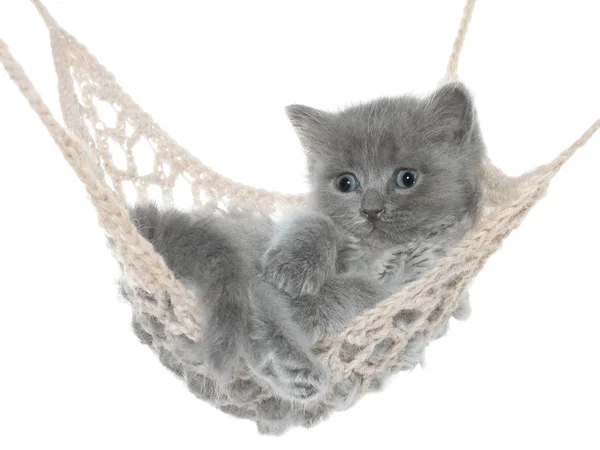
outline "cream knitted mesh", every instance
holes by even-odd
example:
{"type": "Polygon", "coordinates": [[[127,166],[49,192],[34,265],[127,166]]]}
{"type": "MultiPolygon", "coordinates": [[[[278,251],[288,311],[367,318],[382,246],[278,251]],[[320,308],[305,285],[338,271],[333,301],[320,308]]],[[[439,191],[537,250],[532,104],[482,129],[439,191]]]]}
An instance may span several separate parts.
{"type": "MultiPolygon", "coordinates": [[[[181,147],[164,131],[119,87],[114,78],[80,43],[57,24],[39,0],[32,0],[48,26],[59,85],[60,100],[66,128],[54,118],[3,41],[0,41],[0,61],[48,129],[64,156],[83,182],[98,213],[100,226],[105,230],[109,246],[122,267],[131,287],[132,309],[144,332],[150,336],[150,344],[161,357],[165,357],[169,335],[184,334],[193,339],[201,338],[203,325],[198,303],[179,282],[150,244],[139,235],[126,210],[126,188],[135,189],[139,200],[147,199],[152,188],[159,191],[165,204],[173,203],[173,191],[178,186],[186,186],[195,207],[247,205],[270,213],[285,204],[302,204],[302,196],[289,196],[241,185],[213,171],[181,147]],[[141,143],[153,160],[152,168],[143,172],[138,167],[137,148],[141,143]],[[108,119],[100,105],[110,106],[115,117],[108,119]]],[[[486,168],[486,204],[477,226],[427,275],[354,320],[343,332],[329,337],[315,346],[315,351],[332,370],[332,389],[350,377],[360,377],[362,393],[376,388],[384,376],[412,367],[403,350],[415,335],[434,339],[457,306],[459,296],[510,232],[518,226],[532,206],[542,197],[551,179],[568,159],[600,128],[600,119],[553,161],[519,177],[507,177],[488,160],[486,168]],[[394,318],[407,313],[414,319],[407,329],[394,327],[394,318]]],[[[202,366],[191,366],[176,360],[177,370],[190,385],[202,381],[211,384],[207,398],[224,410],[235,408],[250,417],[259,405],[272,397],[272,393],[256,379],[257,394],[245,399],[235,398],[227,388],[214,384],[202,366]]],[[[458,60],[476,0],[468,0],[447,69],[446,80],[457,79],[458,60]]],[[[252,376],[245,367],[239,367],[239,380],[251,380],[252,376]]],[[[332,409],[330,395],[313,409],[332,409]]],[[[299,414],[307,414],[307,407],[303,405],[299,414]]]]}

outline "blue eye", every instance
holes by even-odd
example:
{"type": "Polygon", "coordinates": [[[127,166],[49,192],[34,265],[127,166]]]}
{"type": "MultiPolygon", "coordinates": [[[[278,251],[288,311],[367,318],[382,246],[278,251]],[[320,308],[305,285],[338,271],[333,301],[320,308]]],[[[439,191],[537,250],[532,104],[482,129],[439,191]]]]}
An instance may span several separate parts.
{"type": "Polygon", "coordinates": [[[353,191],[357,188],[359,184],[358,180],[354,174],[348,173],[344,173],[337,177],[335,184],[338,190],[344,193],[348,193],[353,191]]]}
{"type": "Polygon", "coordinates": [[[418,177],[418,173],[416,170],[408,169],[399,169],[395,174],[395,182],[398,187],[403,189],[412,188],[416,184],[418,177]]]}

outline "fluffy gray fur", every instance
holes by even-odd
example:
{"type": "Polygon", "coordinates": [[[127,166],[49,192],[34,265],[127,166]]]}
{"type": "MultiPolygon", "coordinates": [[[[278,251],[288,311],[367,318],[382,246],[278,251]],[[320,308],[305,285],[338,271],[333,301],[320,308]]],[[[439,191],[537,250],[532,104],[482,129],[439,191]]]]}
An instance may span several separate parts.
{"type": "MultiPolygon", "coordinates": [[[[328,385],[328,372],[310,352],[312,342],[343,329],[352,319],[433,267],[441,255],[469,229],[479,210],[482,193],[481,175],[484,150],[472,98],[461,83],[442,87],[425,99],[408,96],[380,99],[331,113],[297,105],[285,109],[307,154],[310,181],[309,208],[289,215],[276,224],[266,215],[240,210],[216,213],[161,210],[152,205],[136,205],[130,213],[140,231],[155,247],[175,274],[204,302],[208,328],[201,342],[192,342],[182,337],[174,337],[176,351],[190,362],[202,362],[225,381],[240,358],[286,402],[309,402],[319,398],[328,385]],[[400,188],[394,178],[400,168],[417,172],[416,182],[412,188],[400,188]],[[335,187],[339,175],[350,173],[359,181],[355,189],[346,193],[335,187]]],[[[408,327],[411,317],[398,318],[400,327],[408,327]]],[[[281,414],[280,405],[270,415],[281,414]]]]}

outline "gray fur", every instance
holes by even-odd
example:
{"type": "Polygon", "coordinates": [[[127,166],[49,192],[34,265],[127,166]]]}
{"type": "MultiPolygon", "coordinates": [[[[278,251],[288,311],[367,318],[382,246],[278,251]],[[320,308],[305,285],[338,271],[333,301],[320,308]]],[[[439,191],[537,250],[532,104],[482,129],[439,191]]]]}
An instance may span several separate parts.
{"type": "Polygon", "coordinates": [[[308,401],[321,394],[327,383],[327,371],[310,352],[310,343],[298,325],[291,320],[290,301],[286,295],[260,278],[260,259],[266,250],[274,225],[268,216],[247,211],[238,211],[216,214],[203,212],[189,213],[172,209],[161,212],[154,204],[135,205],[131,212],[131,216],[142,235],[150,241],[181,281],[205,302],[203,310],[209,315],[207,319],[208,328],[202,340],[193,342],[183,336],[173,336],[174,352],[192,364],[203,363],[225,383],[230,377],[231,372],[241,358],[282,397],[298,401],[308,401]]]}
{"type": "MultiPolygon", "coordinates": [[[[310,351],[311,343],[343,329],[352,319],[432,268],[449,247],[464,235],[478,214],[482,192],[481,177],[484,148],[471,98],[462,84],[444,86],[424,100],[410,96],[383,98],[332,114],[296,104],[285,109],[307,154],[311,187],[308,208],[274,223],[268,216],[247,211],[185,213],[177,210],[161,211],[153,205],[137,205],[130,213],[138,228],[164,258],[176,275],[203,301],[209,327],[201,342],[192,342],[182,337],[173,337],[174,351],[191,364],[204,363],[226,383],[238,361],[243,358],[255,374],[268,384],[282,399],[263,405],[256,418],[262,431],[276,434],[290,425],[289,404],[304,402],[304,424],[316,422],[324,413],[315,403],[328,387],[328,372],[310,351]],[[417,170],[419,176],[413,188],[399,188],[394,181],[397,169],[417,170]],[[343,193],[334,184],[342,173],[354,173],[360,184],[355,191],[343,193]]],[[[362,380],[355,376],[336,386],[334,403],[345,409],[356,400],[362,380]]],[[[409,343],[403,362],[406,369],[420,362],[427,340],[416,335],[409,343]]],[[[205,380],[188,379],[189,387],[202,397],[215,388],[205,380]]],[[[417,313],[408,311],[394,318],[398,328],[407,330],[417,313]]],[[[233,392],[241,397],[257,386],[239,386],[233,392]]],[[[458,317],[469,311],[465,300],[458,317]]],[[[150,339],[137,328],[137,333],[144,342],[150,339]]],[[[378,358],[378,348],[370,358],[378,358]]]]}
{"type": "Polygon", "coordinates": [[[431,269],[441,255],[469,229],[479,210],[482,195],[481,176],[484,148],[470,95],[461,84],[442,87],[426,100],[413,97],[384,98],[349,108],[335,115],[299,105],[287,107],[287,113],[307,152],[311,184],[310,201],[312,211],[286,221],[277,229],[264,259],[264,278],[292,297],[294,319],[314,341],[341,330],[351,319],[431,269]],[[415,169],[420,176],[412,189],[400,189],[393,180],[397,169],[415,169]],[[346,172],[355,174],[361,185],[355,192],[342,193],[333,185],[337,177],[346,172]],[[365,211],[383,211],[376,223],[365,217],[365,211]]]}

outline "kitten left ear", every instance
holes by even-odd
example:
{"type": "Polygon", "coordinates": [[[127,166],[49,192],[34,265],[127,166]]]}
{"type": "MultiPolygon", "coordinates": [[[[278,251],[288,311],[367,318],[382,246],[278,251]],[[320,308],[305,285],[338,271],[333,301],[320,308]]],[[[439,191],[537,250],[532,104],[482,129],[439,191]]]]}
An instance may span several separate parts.
{"type": "Polygon", "coordinates": [[[286,113],[298,136],[309,160],[313,160],[326,150],[328,132],[331,126],[331,114],[327,112],[306,106],[300,105],[290,105],[285,108],[286,113]]]}
{"type": "Polygon", "coordinates": [[[471,95],[465,86],[461,83],[451,83],[443,86],[433,93],[428,102],[428,107],[434,118],[437,130],[442,132],[445,137],[453,141],[461,143],[465,141],[470,135],[474,127],[475,121],[475,112],[471,95]]]}

